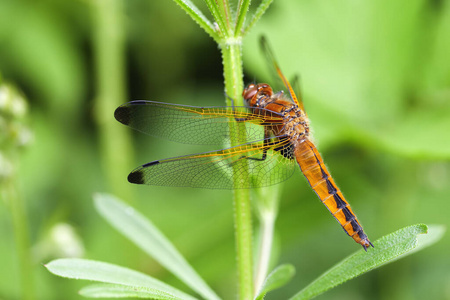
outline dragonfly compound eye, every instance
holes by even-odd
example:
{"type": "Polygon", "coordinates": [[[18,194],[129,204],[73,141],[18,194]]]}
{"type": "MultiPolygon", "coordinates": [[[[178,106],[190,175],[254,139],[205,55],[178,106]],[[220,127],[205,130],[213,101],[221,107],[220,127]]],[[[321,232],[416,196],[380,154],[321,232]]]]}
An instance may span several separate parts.
{"type": "Polygon", "coordinates": [[[254,96],[258,91],[258,90],[254,84],[250,84],[244,91],[243,94],[243,98],[248,101],[249,100],[254,97],[254,96]]]}

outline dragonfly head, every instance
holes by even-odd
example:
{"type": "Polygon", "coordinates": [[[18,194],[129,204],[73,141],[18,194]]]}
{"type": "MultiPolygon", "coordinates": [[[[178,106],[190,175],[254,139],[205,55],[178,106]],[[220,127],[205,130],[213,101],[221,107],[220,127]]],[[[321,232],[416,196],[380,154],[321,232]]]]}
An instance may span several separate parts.
{"type": "Polygon", "coordinates": [[[258,84],[254,84],[252,83],[247,86],[244,90],[242,95],[246,103],[249,107],[254,107],[261,106],[261,102],[265,102],[263,100],[271,97],[273,93],[272,89],[268,84],[262,83],[258,84]]]}

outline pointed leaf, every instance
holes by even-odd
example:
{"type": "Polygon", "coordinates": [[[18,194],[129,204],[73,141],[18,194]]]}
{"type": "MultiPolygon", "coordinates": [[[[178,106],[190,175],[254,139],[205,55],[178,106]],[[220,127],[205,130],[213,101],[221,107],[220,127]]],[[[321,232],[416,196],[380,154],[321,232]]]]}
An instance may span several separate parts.
{"type": "Polygon", "coordinates": [[[236,19],[235,34],[235,36],[241,36],[241,32],[243,25],[245,21],[246,15],[247,15],[250,3],[250,0],[240,0],[238,3],[238,7],[236,19]]]}
{"type": "Polygon", "coordinates": [[[110,224],[144,251],[156,260],[163,266],[170,271],[194,290],[207,299],[220,299],[187,262],[171,243],[150,221],[130,207],[110,195],[104,194],[97,194],[94,196],[96,208],[99,212],[110,224]]]}
{"type": "MultiPolygon", "coordinates": [[[[56,275],[63,277],[75,279],[89,280],[107,283],[117,284],[136,288],[140,290],[145,289],[150,293],[150,292],[161,295],[168,295],[175,299],[184,299],[191,300],[197,299],[181,291],[143,273],[123,267],[103,262],[83,259],[57,259],[45,265],[50,272],[56,275]]],[[[162,299],[166,298],[158,298],[162,299]]]]}
{"type": "Polygon", "coordinates": [[[205,30],[213,39],[217,41],[218,40],[218,36],[215,31],[213,26],[211,23],[197,7],[189,0],[174,0],[195,22],[199,24],[199,26],[205,30]]]}
{"type": "Polygon", "coordinates": [[[295,273],[295,268],[289,264],[285,264],[278,267],[268,275],[260,291],[255,299],[259,300],[264,298],[267,293],[285,285],[291,280],[295,273]]]}
{"type": "Polygon", "coordinates": [[[79,292],[82,296],[86,297],[97,298],[129,298],[133,297],[135,298],[158,299],[180,299],[172,295],[159,290],[152,289],[140,287],[135,287],[113,284],[94,284],[82,288],[79,292]]]}
{"type": "Polygon", "coordinates": [[[225,19],[224,13],[219,6],[216,0],[205,0],[205,2],[209,10],[213,17],[213,18],[222,34],[227,32],[228,30],[226,22],[226,17],[225,19]]]}
{"type": "Polygon", "coordinates": [[[291,298],[291,300],[310,299],[344,282],[371,270],[422,249],[436,242],[442,237],[445,230],[443,226],[430,226],[429,228],[423,224],[419,224],[404,228],[385,236],[374,242],[375,248],[369,248],[366,254],[362,249],[342,261],[330,269],[301,291],[291,298]]]}
{"type": "Polygon", "coordinates": [[[273,1],[274,0],[262,0],[251,20],[245,29],[245,31],[244,35],[249,32],[254,25],[261,17],[266,11],[270,5],[273,1]]]}

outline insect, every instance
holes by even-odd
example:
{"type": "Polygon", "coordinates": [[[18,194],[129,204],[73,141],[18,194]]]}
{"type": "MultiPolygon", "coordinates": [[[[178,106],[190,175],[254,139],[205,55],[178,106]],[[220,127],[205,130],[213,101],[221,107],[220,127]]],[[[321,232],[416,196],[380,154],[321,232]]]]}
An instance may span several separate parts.
{"type": "Polygon", "coordinates": [[[248,85],[242,93],[246,107],[229,106],[203,107],[180,105],[150,101],[133,101],[116,108],[115,118],[120,122],[132,128],[152,136],[161,137],[174,141],[187,144],[214,145],[227,145],[225,149],[164,159],[147,163],[137,168],[129,174],[128,181],[137,184],[222,189],[253,188],[272,185],[285,180],[293,174],[297,163],[313,190],[346,232],[350,236],[366,250],[372,245],[348,203],[324,164],[321,156],[310,138],[310,124],[302,103],[297,97],[290,83],[282,73],[266,40],[262,37],[261,45],[273,71],[287,90],[288,96],[281,91],[274,93],[270,85],[264,83],[248,85]]]}

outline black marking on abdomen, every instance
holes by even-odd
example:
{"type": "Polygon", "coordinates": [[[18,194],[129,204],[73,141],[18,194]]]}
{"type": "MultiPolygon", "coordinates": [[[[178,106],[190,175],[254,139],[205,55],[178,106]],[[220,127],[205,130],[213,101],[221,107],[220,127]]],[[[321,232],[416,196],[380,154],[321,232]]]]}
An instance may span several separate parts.
{"type": "MultiPolygon", "coordinates": [[[[367,240],[368,237],[367,236],[364,232],[361,226],[358,225],[360,229],[360,230],[357,231],[357,233],[360,238],[360,239],[365,240],[367,240]]],[[[373,247],[372,243],[369,240],[369,244],[373,247]]],[[[352,226],[353,228],[353,223],[352,226]]]]}
{"type": "Polygon", "coordinates": [[[326,180],[327,187],[328,191],[328,193],[334,196],[335,200],[336,201],[342,200],[338,195],[338,198],[335,197],[336,195],[337,197],[337,189],[331,182],[328,178],[330,177],[323,169],[320,165],[320,163],[319,162],[319,166],[321,170],[322,176],[322,178],[326,180]]]}
{"type": "MultiPolygon", "coordinates": [[[[330,182],[328,178],[330,177],[323,169],[319,160],[315,154],[313,149],[314,148],[310,147],[316,159],[316,161],[320,168],[322,174],[322,178],[326,180],[328,192],[331,194],[336,202],[338,209],[340,205],[341,206],[345,206],[342,209],[347,222],[350,222],[354,233],[353,235],[357,234],[362,241],[367,242],[374,248],[373,244],[369,241],[367,236],[364,232],[362,227],[357,220],[356,216],[351,212],[347,206],[348,204],[342,199],[340,197],[337,193],[338,193],[338,189],[330,182]]],[[[345,229],[343,225],[341,224],[342,227],[346,233],[350,236],[349,232],[345,229]]],[[[366,252],[367,252],[367,247],[365,244],[361,243],[366,252]]]]}
{"type": "Polygon", "coordinates": [[[337,208],[339,209],[343,208],[342,209],[346,207],[347,205],[347,204],[343,199],[342,200],[338,194],[334,194],[333,197],[336,203],[337,208]]]}
{"type": "Polygon", "coordinates": [[[362,228],[357,221],[356,218],[352,220],[351,223],[352,227],[355,233],[356,232],[362,231],[362,228]]]}
{"type": "MultiPolygon", "coordinates": [[[[329,176],[325,174],[325,176],[322,177],[326,179],[327,187],[329,194],[335,195],[337,194],[337,190],[335,186],[329,181],[328,177],[329,176]]],[[[324,175],[324,173],[322,174],[324,175]]]]}
{"type": "MultiPolygon", "coordinates": [[[[329,194],[333,195],[334,201],[335,199],[336,206],[338,209],[342,209],[346,207],[347,205],[347,203],[340,197],[338,193],[338,189],[334,186],[328,178],[329,178],[329,175],[326,174],[322,168],[321,167],[322,175],[322,176],[326,181],[328,192],[329,194]]],[[[349,220],[346,215],[347,222],[349,220]]]]}
{"type": "MultiPolygon", "coordinates": [[[[347,207],[343,208],[342,210],[346,219],[346,221],[350,221],[355,220],[355,216],[351,213],[347,207]]],[[[353,228],[353,223],[352,226],[353,228]]]]}

